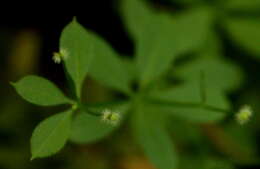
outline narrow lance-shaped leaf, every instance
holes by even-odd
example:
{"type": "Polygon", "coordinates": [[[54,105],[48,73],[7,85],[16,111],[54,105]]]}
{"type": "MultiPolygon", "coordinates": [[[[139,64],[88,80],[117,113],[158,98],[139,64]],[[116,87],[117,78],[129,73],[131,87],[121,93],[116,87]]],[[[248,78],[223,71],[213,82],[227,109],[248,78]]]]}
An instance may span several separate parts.
{"type": "Polygon", "coordinates": [[[192,61],[184,65],[180,65],[180,66],[175,68],[175,76],[187,81],[196,81],[199,79],[199,75],[202,70],[205,75],[205,85],[213,87],[222,91],[228,91],[236,89],[242,84],[242,80],[243,78],[241,69],[233,63],[229,61],[214,57],[213,58],[201,56],[203,57],[200,58],[192,61]]]}
{"type": "Polygon", "coordinates": [[[122,0],[120,5],[121,5],[120,11],[122,14],[125,24],[126,28],[129,32],[135,41],[138,41],[140,37],[145,30],[144,29],[149,26],[149,23],[151,19],[154,15],[154,11],[150,8],[149,8],[148,4],[145,3],[145,0],[122,0]]]}
{"type": "Polygon", "coordinates": [[[150,98],[157,102],[157,107],[158,111],[164,112],[170,115],[172,115],[181,119],[194,122],[198,122],[202,123],[207,122],[215,122],[220,120],[224,118],[226,114],[222,111],[226,111],[230,110],[230,104],[223,92],[211,86],[205,86],[205,93],[206,99],[204,103],[202,102],[203,100],[201,93],[201,88],[199,84],[198,80],[196,81],[190,81],[185,84],[169,89],[161,90],[162,91],[151,92],[150,98]],[[214,107],[214,109],[211,108],[214,107]]]}
{"type": "Polygon", "coordinates": [[[203,44],[207,36],[211,21],[211,16],[208,11],[203,8],[189,11],[187,14],[183,14],[174,17],[168,14],[162,12],[156,11],[143,1],[141,0],[123,0],[122,11],[126,21],[126,24],[130,31],[134,35],[134,39],[136,43],[136,56],[137,66],[139,73],[139,78],[141,86],[147,85],[150,81],[155,79],[167,70],[170,66],[175,57],[181,54],[189,52],[198,48],[203,44]]]}
{"type": "Polygon", "coordinates": [[[150,161],[156,168],[161,169],[176,169],[178,165],[178,158],[173,145],[171,138],[166,130],[165,125],[163,118],[159,117],[161,112],[153,112],[154,109],[147,109],[147,107],[142,107],[141,105],[140,109],[135,112],[132,120],[133,126],[134,135],[137,141],[150,161]]]}
{"type": "Polygon", "coordinates": [[[52,105],[65,104],[73,102],[65,96],[64,95],[53,83],[48,80],[44,78],[32,75],[23,78],[17,82],[12,84],[15,88],[19,95],[27,101],[38,105],[48,106],[52,105]]]}
{"type": "Polygon", "coordinates": [[[48,118],[39,124],[35,129],[32,136],[31,141],[31,151],[32,155],[31,159],[33,159],[41,157],[46,157],[52,155],[60,150],[65,144],[69,136],[70,132],[71,115],[71,111],[67,111],[67,112],[60,113],[52,116],[48,118]]]}
{"type": "Polygon", "coordinates": [[[112,48],[107,42],[97,35],[93,33],[91,34],[93,41],[94,46],[95,44],[94,51],[95,55],[93,59],[93,61],[90,67],[90,76],[104,85],[121,91],[127,94],[131,93],[130,92],[130,80],[129,75],[128,75],[123,62],[119,57],[119,56],[112,48]]]}
{"type": "Polygon", "coordinates": [[[62,32],[60,42],[60,50],[62,50],[65,52],[66,56],[64,56],[65,64],[67,70],[69,74],[75,83],[77,96],[80,97],[81,88],[86,75],[89,69],[90,63],[93,56],[93,43],[90,34],[74,19],[73,21],[66,26],[62,32]]]}

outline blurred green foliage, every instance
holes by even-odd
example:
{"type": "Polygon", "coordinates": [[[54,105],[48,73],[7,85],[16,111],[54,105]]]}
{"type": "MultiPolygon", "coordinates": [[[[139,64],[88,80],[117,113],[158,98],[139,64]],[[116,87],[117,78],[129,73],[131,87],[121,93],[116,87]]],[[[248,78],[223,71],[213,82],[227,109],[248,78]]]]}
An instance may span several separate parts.
{"type": "MultiPolygon", "coordinates": [[[[259,63],[260,49],[259,0],[244,1],[240,0],[223,1],[219,0],[167,0],[169,5],[138,0],[119,0],[118,11],[134,44],[134,57],[123,58],[104,40],[95,33],[76,24],[66,27],[61,38],[61,49],[66,49],[70,57],[65,61],[66,73],[70,90],[76,89],[72,99],[81,97],[81,101],[84,102],[79,112],[72,116],[71,133],[69,133],[69,121],[64,122],[62,117],[61,123],[51,120],[50,125],[42,125],[47,121],[63,114],[57,114],[50,117],[36,130],[40,130],[47,135],[55,128],[50,138],[35,131],[32,142],[32,152],[40,157],[52,154],[59,150],[70,136],[70,143],[58,154],[53,157],[29,162],[29,139],[32,129],[39,120],[50,115],[55,112],[62,112],[66,106],[47,108],[38,108],[21,101],[7,85],[0,89],[3,93],[8,95],[8,99],[1,99],[0,128],[0,143],[0,168],[14,169],[19,168],[76,168],[107,169],[114,168],[125,169],[136,168],[149,169],[155,167],[159,169],[192,169],[196,168],[209,169],[234,169],[238,166],[249,165],[259,165],[259,153],[256,138],[259,131],[259,87],[247,83],[247,79],[253,78],[259,85],[258,71],[253,75],[243,71],[246,67],[228,55],[226,41],[232,44],[234,48],[245,52],[245,57],[250,57],[251,62],[259,63]],[[87,112],[101,112],[106,108],[122,112],[122,119],[119,125],[115,126],[108,125],[87,112]],[[241,126],[235,122],[234,115],[241,104],[251,104],[255,111],[253,119],[248,124],[241,126]],[[43,151],[35,153],[33,147],[39,147],[37,143],[44,144],[43,151]],[[87,71],[89,75],[88,81],[83,82],[87,71]],[[231,103],[230,94],[234,95],[235,99],[231,103]],[[176,7],[180,6],[180,10],[172,10],[176,7]],[[80,96],[81,86],[83,86],[82,96],[80,96]]],[[[7,62],[6,81],[14,80],[28,74],[36,74],[38,49],[39,43],[34,34],[27,33],[14,43],[19,45],[14,48],[7,62]],[[28,60],[27,64],[18,60],[28,60]]],[[[53,103],[52,99],[59,101],[54,104],[70,102],[58,93],[56,88],[51,93],[43,82],[32,82],[36,84],[22,85],[22,90],[32,92],[27,96],[20,93],[21,89],[17,89],[19,93],[32,102],[36,101],[53,103]]]]}

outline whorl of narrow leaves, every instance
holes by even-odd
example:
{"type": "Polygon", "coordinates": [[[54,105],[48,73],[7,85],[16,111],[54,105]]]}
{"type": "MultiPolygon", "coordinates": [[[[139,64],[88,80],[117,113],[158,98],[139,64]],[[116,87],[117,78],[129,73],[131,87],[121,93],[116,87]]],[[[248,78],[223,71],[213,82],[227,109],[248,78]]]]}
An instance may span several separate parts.
{"type": "Polygon", "coordinates": [[[13,85],[20,96],[29,102],[39,105],[47,106],[63,104],[71,103],[71,100],[66,97],[53,83],[48,80],[41,77],[31,75],[23,78],[17,82],[11,84],[13,85]]]}
{"type": "Polygon", "coordinates": [[[61,113],[52,116],[48,118],[39,124],[35,129],[32,136],[31,141],[31,151],[32,155],[31,160],[36,158],[49,156],[59,151],[65,144],[70,134],[71,115],[72,111],[69,111],[61,113]]]}
{"type": "Polygon", "coordinates": [[[62,32],[60,40],[60,50],[66,50],[68,54],[67,58],[64,59],[65,63],[66,69],[74,82],[76,87],[76,93],[79,98],[81,96],[80,95],[82,84],[89,69],[89,67],[91,60],[93,56],[93,45],[91,37],[89,33],[74,19],[73,21],[66,26],[62,32]]]}

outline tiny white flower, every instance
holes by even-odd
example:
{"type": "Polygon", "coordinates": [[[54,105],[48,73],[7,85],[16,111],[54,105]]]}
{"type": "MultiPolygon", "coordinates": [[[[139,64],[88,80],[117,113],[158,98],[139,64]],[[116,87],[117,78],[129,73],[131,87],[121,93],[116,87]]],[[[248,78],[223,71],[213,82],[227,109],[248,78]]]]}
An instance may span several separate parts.
{"type": "Polygon", "coordinates": [[[53,58],[54,63],[58,63],[57,64],[61,63],[62,59],[60,53],[54,52],[53,56],[52,60],[53,58]]]}
{"type": "Polygon", "coordinates": [[[253,112],[250,106],[246,105],[244,106],[243,106],[235,116],[238,123],[242,125],[248,122],[253,114],[253,112]]]}
{"type": "Polygon", "coordinates": [[[117,112],[113,112],[107,109],[105,109],[102,113],[102,118],[101,116],[102,121],[103,121],[107,123],[115,125],[118,124],[118,123],[120,119],[120,114],[117,112]]]}
{"type": "Polygon", "coordinates": [[[53,57],[54,58],[52,58],[54,62],[58,64],[62,62],[60,61],[62,61],[67,59],[69,55],[67,51],[68,50],[62,49],[60,49],[60,52],[54,52],[53,57]]]}

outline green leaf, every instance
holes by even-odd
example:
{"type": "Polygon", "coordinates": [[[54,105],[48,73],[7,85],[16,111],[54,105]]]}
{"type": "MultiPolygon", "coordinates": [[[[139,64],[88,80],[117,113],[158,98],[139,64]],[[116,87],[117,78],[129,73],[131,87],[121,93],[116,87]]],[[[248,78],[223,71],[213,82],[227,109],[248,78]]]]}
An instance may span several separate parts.
{"type": "Polygon", "coordinates": [[[225,113],[214,110],[210,110],[203,107],[193,107],[185,106],[187,107],[171,106],[161,106],[159,107],[162,112],[167,112],[167,113],[179,118],[180,119],[198,123],[211,123],[216,122],[221,120],[226,116],[225,113]]]}
{"type": "MultiPolygon", "coordinates": [[[[102,139],[106,137],[119,127],[119,125],[114,126],[110,124],[103,122],[101,116],[96,116],[88,114],[87,110],[83,109],[80,111],[73,120],[72,125],[72,129],[71,133],[70,140],[76,143],[81,144],[93,143],[102,139]]],[[[117,106],[111,109],[118,112],[122,113],[122,116],[128,110],[128,106],[123,104],[124,105],[117,106]]],[[[98,109],[94,111],[99,111],[100,113],[106,108],[98,108],[98,109]]]]}
{"type": "Polygon", "coordinates": [[[178,85],[178,86],[167,89],[153,91],[151,92],[149,97],[153,99],[159,100],[164,102],[168,102],[187,103],[193,103],[197,104],[201,103],[200,91],[199,80],[196,80],[198,81],[182,84],[184,85],[178,85]]]}
{"type": "Polygon", "coordinates": [[[260,8],[260,0],[228,0],[223,2],[226,2],[222,5],[226,6],[224,7],[230,10],[248,11],[257,10],[259,10],[260,8]]]}
{"type": "Polygon", "coordinates": [[[159,91],[151,92],[149,97],[155,102],[157,101],[157,107],[158,111],[164,112],[179,118],[185,120],[202,123],[207,122],[213,122],[218,121],[224,118],[226,114],[221,111],[209,109],[209,107],[213,107],[218,109],[229,110],[230,108],[230,104],[223,92],[209,86],[205,88],[205,93],[206,99],[204,105],[206,106],[202,106],[202,101],[199,80],[194,82],[190,81],[185,84],[168,89],[166,89],[159,91]]]}
{"type": "Polygon", "coordinates": [[[242,72],[240,68],[231,62],[230,61],[216,58],[201,57],[201,58],[192,61],[184,65],[180,65],[180,66],[175,68],[175,75],[180,78],[184,80],[192,81],[196,81],[199,79],[201,70],[205,75],[205,85],[216,89],[227,91],[234,90],[238,88],[242,83],[242,72]]]}
{"type": "Polygon", "coordinates": [[[125,69],[126,69],[128,76],[128,77],[131,82],[135,81],[136,83],[138,76],[137,68],[135,62],[131,59],[126,58],[126,59],[123,60],[125,69]]]}
{"type": "Polygon", "coordinates": [[[74,82],[75,83],[77,96],[80,97],[81,88],[86,75],[89,69],[90,63],[93,56],[93,43],[90,34],[74,19],[73,21],[66,26],[62,32],[60,40],[60,50],[64,50],[66,51],[68,56],[65,59],[65,65],[68,72],[74,82]]]}
{"type": "Polygon", "coordinates": [[[92,65],[90,67],[90,75],[96,80],[100,82],[106,86],[113,88],[128,94],[130,93],[130,80],[128,76],[127,72],[125,69],[123,61],[119,58],[118,54],[109,46],[107,42],[106,42],[98,36],[93,33],[91,34],[93,41],[94,47],[94,51],[95,55],[93,59],[92,65]]]}
{"type": "Polygon", "coordinates": [[[209,57],[217,57],[222,56],[224,50],[222,44],[221,39],[220,39],[218,34],[216,32],[212,31],[211,32],[207,38],[206,42],[203,48],[202,47],[200,53],[202,56],[209,57]]]}
{"type": "Polygon", "coordinates": [[[154,12],[152,8],[144,1],[146,0],[122,0],[120,6],[121,4],[121,8],[120,11],[123,17],[124,23],[125,21],[126,28],[129,32],[133,38],[133,39],[137,41],[144,31],[145,28],[149,26],[150,22],[149,24],[150,20],[154,17],[154,12]]]}
{"type": "Polygon", "coordinates": [[[64,95],[53,83],[48,80],[44,78],[32,75],[23,78],[17,82],[12,84],[15,88],[19,95],[27,101],[38,105],[48,106],[52,105],[67,104],[72,102],[71,100],[64,96],[64,95]]]}
{"type": "Polygon", "coordinates": [[[80,111],[73,120],[72,126],[72,130],[70,138],[70,140],[78,144],[83,144],[92,143],[104,138],[105,137],[109,135],[115,128],[113,125],[107,124],[101,121],[101,117],[97,117],[92,115],[90,115],[86,112],[82,111],[80,111]]]}
{"type": "Polygon", "coordinates": [[[31,149],[32,155],[31,159],[33,159],[41,157],[46,157],[51,155],[59,151],[65,144],[69,136],[70,132],[71,115],[72,111],[68,111],[66,112],[60,113],[52,116],[48,118],[39,124],[35,129],[32,135],[31,142],[31,149]]]}
{"type": "Polygon", "coordinates": [[[159,169],[176,169],[178,164],[178,158],[170,136],[165,127],[164,119],[159,116],[160,112],[155,112],[147,107],[141,106],[133,115],[133,120],[132,118],[134,136],[148,158],[155,167],[159,169]]]}
{"type": "MultiPolygon", "coordinates": [[[[162,90],[154,91],[150,93],[149,98],[154,99],[152,100],[157,100],[160,102],[171,104],[177,103],[179,106],[179,104],[196,105],[202,104],[202,100],[203,102],[201,87],[199,83],[199,80],[195,81],[190,81],[172,88],[162,90]]],[[[220,109],[229,110],[230,108],[230,104],[226,97],[224,93],[215,88],[211,86],[205,86],[204,92],[206,99],[204,104],[208,106],[212,106],[220,109]]]]}
{"type": "Polygon", "coordinates": [[[214,15],[211,11],[211,9],[204,7],[205,8],[200,7],[202,8],[195,8],[176,15],[172,22],[174,23],[172,31],[173,39],[171,47],[173,47],[174,51],[177,55],[189,53],[202,48],[206,45],[207,39],[211,36],[212,32],[211,32],[214,19],[214,15]]]}
{"type": "Polygon", "coordinates": [[[156,78],[166,71],[170,66],[175,57],[180,54],[189,52],[196,49],[201,46],[206,38],[211,19],[211,16],[207,10],[201,8],[201,9],[192,10],[178,16],[173,17],[168,14],[153,10],[145,3],[139,0],[125,0],[123,3],[122,12],[127,26],[134,37],[136,44],[137,67],[139,71],[139,77],[141,85],[144,86],[152,80],[156,78]]]}
{"type": "Polygon", "coordinates": [[[242,47],[252,53],[252,55],[256,56],[256,57],[260,58],[260,50],[259,46],[260,42],[260,25],[259,18],[257,19],[242,19],[230,18],[225,21],[225,25],[233,41],[236,42],[242,47]]]}

